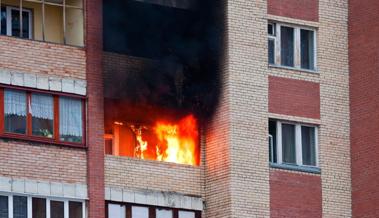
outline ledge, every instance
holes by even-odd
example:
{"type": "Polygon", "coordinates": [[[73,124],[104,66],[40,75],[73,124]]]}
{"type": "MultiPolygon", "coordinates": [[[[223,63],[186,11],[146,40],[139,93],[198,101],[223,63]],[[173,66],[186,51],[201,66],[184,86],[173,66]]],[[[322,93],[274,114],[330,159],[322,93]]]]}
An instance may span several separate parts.
{"type": "Polygon", "coordinates": [[[318,75],[320,74],[318,70],[310,70],[301,68],[291,67],[279,65],[269,64],[269,68],[274,68],[287,70],[291,70],[300,72],[313,74],[318,75]]]}
{"type": "Polygon", "coordinates": [[[273,168],[289,170],[296,171],[304,172],[309,173],[317,174],[321,174],[321,169],[319,167],[305,166],[292,165],[288,164],[284,164],[270,163],[270,167],[273,168]]]}

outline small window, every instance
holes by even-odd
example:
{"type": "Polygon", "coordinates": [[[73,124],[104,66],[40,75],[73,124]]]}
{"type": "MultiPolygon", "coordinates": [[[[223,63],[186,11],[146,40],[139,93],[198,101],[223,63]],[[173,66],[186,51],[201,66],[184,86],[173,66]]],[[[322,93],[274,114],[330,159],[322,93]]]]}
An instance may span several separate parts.
{"type": "Polygon", "coordinates": [[[76,202],[70,201],[69,204],[69,217],[72,218],[83,218],[83,203],[81,202],[76,202]]]}
{"type": "Polygon", "coordinates": [[[42,198],[32,198],[32,218],[46,218],[46,199],[42,198]]]}
{"type": "Polygon", "coordinates": [[[270,120],[269,123],[269,144],[270,162],[280,164],[317,167],[318,165],[317,140],[317,127],[305,125],[289,123],[286,122],[270,120]]]}
{"type": "Polygon", "coordinates": [[[60,97],[59,102],[60,111],[59,115],[59,119],[60,127],[59,125],[60,135],[60,140],[62,141],[80,143],[82,142],[83,133],[83,129],[82,104],[81,100],[67,97],[60,97]]]}
{"type": "Polygon", "coordinates": [[[290,27],[281,26],[281,65],[285,66],[294,67],[294,29],[290,27]]]}
{"type": "Polygon", "coordinates": [[[20,17],[20,9],[16,7],[4,6],[2,7],[1,8],[1,34],[4,35],[14,36],[24,38],[31,39],[32,37],[32,11],[27,9],[23,9],[22,12],[22,24],[21,26],[20,17]],[[22,27],[22,32],[21,30],[22,27]]]}
{"type": "Polygon", "coordinates": [[[195,212],[187,211],[179,211],[179,218],[195,218],[195,212]]]}
{"type": "Polygon", "coordinates": [[[6,89],[4,92],[4,121],[5,131],[9,133],[13,133],[26,134],[26,129],[27,103],[26,92],[6,89]]]}
{"type": "Polygon", "coordinates": [[[9,206],[8,205],[9,203],[8,196],[0,196],[0,217],[8,218],[9,214],[8,216],[8,210],[9,206]]]}
{"type": "Polygon", "coordinates": [[[156,218],[173,218],[173,212],[172,210],[164,209],[156,209],[156,218]]]}
{"type": "Polygon", "coordinates": [[[28,216],[28,212],[27,207],[28,203],[27,201],[27,197],[23,196],[13,196],[13,218],[27,218],[28,216]]]}
{"type": "Polygon", "coordinates": [[[108,204],[108,217],[111,218],[125,218],[126,214],[126,211],[125,206],[117,204],[108,204]]]}
{"type": "Polygon", "coordinates": [[[314,31],[307,30],[301,29],[301,37],[300,35],[301,41],[301,68],[305,69],[314,70],[314,31]]]}
{"type": "Polygon", "coordinates": [[[50,201],[50,218],[64,218],[64,202],[62,201],[52,201],[54,200],[50,201]]]}
{"type": "Polygon", "coordinates": [[[149,218],[149,209],[148,207],[132,206],[132,218],[149,218]]]}
{"type": "Polygon", "coordinates": [[[30,113],[32,117],[32,134],[36,136],[40,136],[49,138],[53,138],[53,134],[54,134],[53,130],[54,120],[53,122],[54,116],[54,108],[53,97],[52,95],[32,93],[31,98],[31,104],[30,113]]]}
{"type": "Polygon", "coordinates": [[[269,39],[268,42],[268,54],[269,64],[275,64],[275,40],[273,39],[269,39]]]}
{"type": "Polygon", "coordinates": [[[269,23],[268,26],[268,34],[272,36],[275,36],[275,24],[273,23],[269,23]]]}

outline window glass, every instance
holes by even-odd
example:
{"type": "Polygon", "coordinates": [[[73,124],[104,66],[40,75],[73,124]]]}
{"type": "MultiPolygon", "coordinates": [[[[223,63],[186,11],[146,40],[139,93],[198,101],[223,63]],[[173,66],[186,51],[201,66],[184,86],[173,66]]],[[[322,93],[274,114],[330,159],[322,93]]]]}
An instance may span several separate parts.
{"type": "Polygon", "coordinates": [[[67,97],[59,97],[59,126],[60,140],[63,141],[79,143],[82,142],[83,132],[83,127],[82,106],[82,102],[80,99],[76,99],[67,97]]]}
{"type": "Polygon", "coordinates": [[[108,204],[108,217],[111,218],[125,218],[126,211],[125,206],[120,205],[116,204],[108,204]]]}
{"type": "Polygon", "coordinates": [[[296,157],[295,130],[295,126],[290,124],[282,124],[282,158],[284,163],[287,163],[296,164],[296,157]]]}
{"type": "Polygon", "coordinates": [[[13,196],[13,218],[26,218],[28,217],[27,208],[27,197],[21,196],[13,196]]]}
{"type": "Polygon", "coordinates": [[[270,134],[269,143],[269,150],[270,158],[269,156],[270,162],[271,162],[277,163],[277,156],[276,151],[277,153],[276,144],[276,122],[274,121],[269,121],[269,136],[270,134]],[[272,142],[272,147],[271,145],[272,142]]]}
{"type": "Polygon", "coordinates": [[[301,68],[307,69],[314,70],[314,32],[312,31],[301,29],[301,68]]]}
{"type": "Polygon", "coordinates": [[[35,94],[33,93],[31,97],[31,109],[30,113],[32,114],[32,134],[37,136],[41,136],[51,138],[53,138],[53,129],[54,108],[53,97],[52,95],[40,94],[35,94]]]}
{"type": "Polygon", "coordinates": [[[147,207],[133,206],[132,207],[132,218],[149,218],[149,209],[147,207]]]}
{"type": "Polygon", "coordinates": [[[269,39],[268,42],[268,54],[269,64],[275,64],[275,40],[273,39],[269,39]]]}
{"type": "Polygon", "coordinates": [[[70,201],[69,204],[69,218],[83,218],[83,210],[82,206],[83,207],[81,202],[76,202],[70,201]]]}
{"type": "Polygon", "coordinates": [[[26,117],[27,113],[26,100],[26,92],[22,91],[9,90],[7,88],[4,93],[4,115],[5,113],[4,122],[5,131],[11,133],[15,133],[26,134],[26,117]]]}
{"type": "Polygon", "coordinates": [[[270,24],[272,23],[268,24],[268,34],[274,36],[275,34],[275,24],[270,24]]]}
{"type": "Polygon", "coordinates": [[[309,127],[303,126],[301,127],[302,135],[302,153],[303,163],[304,165],[308,165],[315,166],[316,164],[316,151],[315,132],[315,128],[313,127],[309,127]]]}
{"type": "Polygon", "coordinates": [[[173,218],[173,212],[172,210],[162,209],[156,209],[156,218],[173,218]]]}
{"type": "Polygon", "coordinates": [[[282,26],[281,29],[281,65],[286,66],[293,67],[294,65],[294,29],[289,27],[282,26]]]}
{"type": "Polygon", "coordinates": [[[5,7],[1,7],[1,12],[0,16],[1,20],[1,35],[6,35],[6,20],[7,16],[6,13],[6,9],[5,7]]]}
{"type": "Polygon", "coordinates": [[[195,218],[195,212],[183,211],[179,211],[178,218],[195,218]]]}
{"type": "Polygon", "coordinates": [[[6,196],[0,196],[0,217],[3,218],[8,218],[9,214],[8,216],[8,197],[6,196]]]}
{"type": "MultiPolygon", "coordinates": [[[[21,10],[14,8],[12,8],[10,9],[11,13],[11,35],[14,36],[20,36],[20,15],[19,11],[21,10]]],[[[22,16],[23,16],[22,21],[22,38],[30,38],[30,34],[29,33],[30,29],[29,22],[29,12],[27,11],[23,11],[22,16]]]]}
{"type": "Polygon", "coordinates": [[[40,198],[32,198],[32,218],[46,218],[46,199],[40,198]]]}
{"type": "Polygon", "coordinates": [[[50,201],[50,218],[64,218],[64,202],[58,201],[50,201]]]}

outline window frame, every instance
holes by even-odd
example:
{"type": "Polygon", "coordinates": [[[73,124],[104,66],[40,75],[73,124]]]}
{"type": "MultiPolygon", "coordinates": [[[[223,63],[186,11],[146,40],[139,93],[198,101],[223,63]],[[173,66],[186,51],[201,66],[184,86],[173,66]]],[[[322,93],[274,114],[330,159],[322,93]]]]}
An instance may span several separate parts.
{"type": "Polygon", "coordinates": [[[59,201],[64,203],[64,218],[69,218],[69,202],[77,202],[82,203],[82,217],[85,218],[86,216],[86,202],[85,200],[75,199],[55,197],[49,197],[43,196],[13,193],[0,192],[1,197],[2,196],[7,196],[8,198],[8,218],[13,218],[13,197],[15,196],[19,196],[26,197],[27,199],[27,218],[32,218],[32,199],[35,198],[41,198],[46,200],[46,218],[50,218],[50,202],[53,201],[59,201]]]}
{"type": "MultiPolygon", "coordinates": [[[[20,8],[12,6],[4,5],[4,6],[6,9],[6,35],[8,36],[19,37],[21,36],[16,36],[12,35],[12,10],[14,10],[18,11],[19,14],[20,12],[20,8]]],[[[29,31],[29,37],[23,39],[33,39],[33,24],[32,26],[33,20],[33,12],[31,9],[23,8],[22,7],[22,12],[27,12],[29,21],[28,23],[29,31]]],[[[21,31],[22,33],[22,30],[21,31]]]]}
{"type": "Polygon", "coordinates": [[[17,87],[6,85],[1,84],[0,87],[0,138],[17,139],[28,141],[32,141],[42,143],[60,145],[71,147],[83,148],[87,148],[86,141],[86,97],[78,95],[72,94],[49,91],[39,90],[31,88],[23,87],[17,87]],[[60,140],[59,125],[59,98],[62,97],[68,97],[80,100],[82,107],[82,141],[79,143],[73,142],[69,142],[60,140]],[[53,137],[51,138],[41,136],[37,136],[32,134],[32,115],[29,111],[32,93],[41,94],[48,94],[53,96],[53,106],[54,110],[53,127],[53,137]],[[14,133],[6,132],[5,127],[4,94],[5,89],[13,90],[22,91],[26,92],[26,105],[27,109],[26,126],[26,134],[14,133]]]}
{"type": "Polygon", "coordinates": [[[122,202],[110,201],[106,201],[105,210],[105,218],[112,218],[108,216],[108,210],[109,204],[114,204],[122,206],[125,206],[125,213],[127,218],[131,218],[132,216],[132,209],[130,209],[134,206],[141,207],[147,207],[149,211],[149,218],[156,218],[156,209],[161,209],[172,210],[173,212],[173,218],[178,218],[179,212],[180,211],[194,212],[195,214],[195,218],[199,218],[203,217],[201,215],[202,211],[193,210],[177,208],[164,207],[152,205],[139,204],[133,203],[122,202]]]}
{"type": "Polygon", "coordinates": [[[268,62],[269,66],[276,67],[291,69],[295,69],[314,73],[318,72],[317,51],[317,40],[318,42],[317,33],[317,28],[304,26],[278,22],[272,21],[268,21],[268,25],[274,25],[275,30],[273,35],[267,33],[268,40],[274,40],[274,46],[275,44],[274,53],[274,64],[268,62]],[[294,52],[293,50],[294,58],[294,67],[286,66],[281,64],[281,27],[288,27],[294,29],[294,52]],[[313,45],[313,60],[314,64],[313,69],[301,68],[301,30],[307,30],[313,32],[313,38],[314,36],[313,45]]]}
{"type": "MultiPolygon", "coordinates": [[[[316,125],[306,124],[288,121],[270,120],[276,123],[276,162],[270,161],[271,164],[295,166],[311,168],[319,168],[319,141],[318,136],[319,138],[318,128],[320,128],[316,125]],[[282,124],[294,125],[295,129],[295,142],[296,164],[287,163],[283,162],[283,156],[282,150],[283,152],[282,141],[282,124]],[[309,127],[314,128],[315,140],[315,165],[307,165],[303,164],[302,141],[302,132],[301,127],[309,127]]],[[[272,152],[274,146],[270,139],[274,136],[269,135],[269,143],[272,152]]],[[[273,157],[272,153],[268,154],[273,157]]]]}

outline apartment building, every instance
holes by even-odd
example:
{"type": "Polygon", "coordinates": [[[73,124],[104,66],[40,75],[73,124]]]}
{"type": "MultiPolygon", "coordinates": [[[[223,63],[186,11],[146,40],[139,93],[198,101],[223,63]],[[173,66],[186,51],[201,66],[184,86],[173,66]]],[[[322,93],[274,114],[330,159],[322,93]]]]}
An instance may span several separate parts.
{"type": "Polygon", "coordinates": [[[375,0],[233,0],[211,1],[181,0],[0,0],[1,15],[0,40],[0,218],[188,218],[221,217],[379,217],[378,160],[379,155],[377,102],[379,61],[379,2],[375,0]]]}

